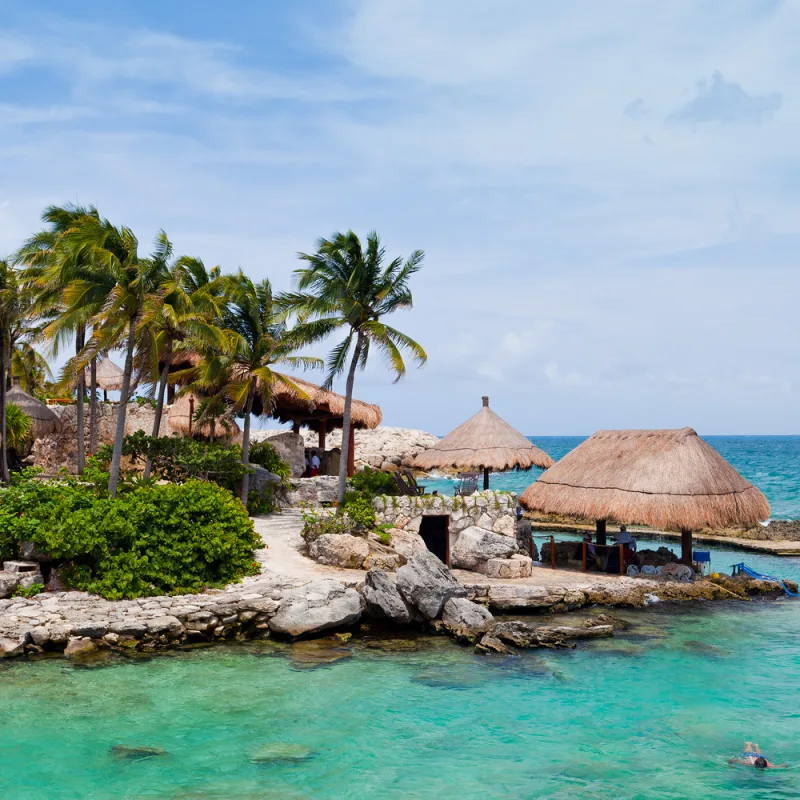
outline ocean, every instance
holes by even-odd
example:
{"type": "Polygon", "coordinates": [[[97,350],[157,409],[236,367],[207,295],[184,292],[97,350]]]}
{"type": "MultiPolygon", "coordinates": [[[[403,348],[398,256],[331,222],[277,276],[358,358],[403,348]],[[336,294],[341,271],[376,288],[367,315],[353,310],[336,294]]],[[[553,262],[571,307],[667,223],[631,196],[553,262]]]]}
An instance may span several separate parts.
{"type": "MultiPolygon", "coordinates": [[[[769,501],[773,519],[800,519],[800,436],[707,436],[703,439],[710,444],[744,476],[763,492],[769,501]]],[[[490,487],[520,493],[542,473],[539,469],[533,469],[528,472],[493,473],[490,487]]],[[[583,441],[586,437],[532,436],[529,439],[557,461],[583,441]]],[[[437,489],[443,493],[452,493],[453,481],[447,478],[435,478],[424,482],[431,489],[437,489]]]]}

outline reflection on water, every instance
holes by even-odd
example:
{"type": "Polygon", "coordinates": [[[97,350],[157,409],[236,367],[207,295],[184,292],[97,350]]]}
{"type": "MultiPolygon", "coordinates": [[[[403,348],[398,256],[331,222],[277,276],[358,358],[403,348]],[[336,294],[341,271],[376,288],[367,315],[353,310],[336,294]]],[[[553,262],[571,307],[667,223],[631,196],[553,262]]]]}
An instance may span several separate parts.
{"type": "Polygon", "coordinates": [[[800,605],[755,602],[612,611],[629,625],[612,639],[581,645],[573,651],[535,651],[516,658],[482,657],[441,638],[394,639],[382,647],[380,638],[295,645],[254,644],[197,650],[135,662],[113,659],[104,669],[80,670],[60,660],[5,665],[0,674],[0,796],[11,798],[330,798],[660,798],[799,797],[796,772],[762,774],[725,764],[746,738],[756,740],[771,757],[800,766],[800,741],[795,737],[800,711],[800,605]],[[122,758],[119,747],[165,755],[122,758]]]}

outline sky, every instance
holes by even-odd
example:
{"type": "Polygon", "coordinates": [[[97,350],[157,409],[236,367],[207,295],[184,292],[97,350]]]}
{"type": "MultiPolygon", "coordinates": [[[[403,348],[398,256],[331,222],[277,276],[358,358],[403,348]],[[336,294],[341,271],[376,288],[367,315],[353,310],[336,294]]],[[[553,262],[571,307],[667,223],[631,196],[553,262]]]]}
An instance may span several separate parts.
{"type": "Polygon", "coordinates": [[[484,393],[501,416],[528,435],[588,434],[598,429],[693,427],[703,434],[796,434],[800,386],[797,370],[800,220],[799,106],[791,87],[800,85],[800,3],[777,0],[674,0],[659,4],[628,0],[336,0],[208,2],[0,2],[0,256],[10,254],[35,230],[46,204],[92,203],[114,223],[133,227],[145,251],[159,229],[166,230],[176,250],[289,290],[299,251],[312,251],[316,240],[337,230],[378,231],[390,257],[424,249],[424,268],[413,280],[414,307],[390,321],[425,346],[429,362],[396,384],[379,359],[357,376],[355,396],[381,405],[386,423],[444,434],[479,409],[484,393]]]}

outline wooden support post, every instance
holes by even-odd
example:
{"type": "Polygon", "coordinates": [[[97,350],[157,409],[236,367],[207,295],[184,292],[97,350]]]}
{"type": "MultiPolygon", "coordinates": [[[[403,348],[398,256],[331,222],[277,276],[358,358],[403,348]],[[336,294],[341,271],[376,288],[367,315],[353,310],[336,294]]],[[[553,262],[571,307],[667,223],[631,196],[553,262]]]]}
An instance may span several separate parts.
{"type": "Polygon", "coordinates": [[[681,530],[681,562],[686,565],[691,567],[693,564],[693,539],[691,530],[681,530]]]}
{"type": "Polygon", "coordinates": [[[490,486],[489,481],[490,468],[486,467],[484,469],[484,480],[483,487],[484,491],[488,491],[490,486]]]}
{"type": "Polygon", "coordinates": [[[556,567],[555,540],[553,535],[550,537],[551,549],[551,569],[555,569],[556,567]]]}
{"type": "Polygon", "coordinates": [[[174,403],[176,391],[176,388],[174,384],[168,384],[167,389],[167,405],[171,405],[174,403]]]}
{"type": "Polygon", "coordinates": [[[622,544],[618,545],[619,549],[619,572],[620,576],[624,575],[625,570],[624,561],[624,548],[622,544]]]}
{"type": "Polygon", "coordinates": [[[606,519],[597,519],[596,522],[596,543],[600,545],[607,545],[606,524],[606,519]]]}
{"type": "Polygon", "coordinates": [[[349,432],[348,458],[347,465],[347,476],[352,477],[355,472],[355,460],[354,453],[355,449],[354,438],[354,427],[351,419],[351,424],[349,432]]]}
{"type": "Polygon", "coordinates": [[[533,560],[533,552],[534,542],[532,532],[531,532],[529,536],[529,540],[528,544],[529,554],[530,558],[533,560]]]}
{"type": "Polygon", "coordinates": [[[587,573],[587,544],[585,540],[582,543],[582,572],[587,573]]]}
{"type": "Polygon", "coordinates": [[[323,419],[320,423],[318,434],[318,446],[324,453],[326,445],[326,423],[323,419]]]}
{"type": "Polygon", "coordinates": [[[297,421],[293,421],[292,431],[295,435],[300,433],[300,423],[297,421]]]}
{"type": "Polygon", "coordinates": [[[108,394],[106,389],[104,389],[103,392],[103,400],[104,404],[107,403],[108,403],[108,394]]]}
{"type": "Polygon", "coordinates": [[[194,397],[190,396],[189,401],[189,423],[188,421],[189,437],[193,436],[192,435],[192,427],[194,412],[194,397]]]}

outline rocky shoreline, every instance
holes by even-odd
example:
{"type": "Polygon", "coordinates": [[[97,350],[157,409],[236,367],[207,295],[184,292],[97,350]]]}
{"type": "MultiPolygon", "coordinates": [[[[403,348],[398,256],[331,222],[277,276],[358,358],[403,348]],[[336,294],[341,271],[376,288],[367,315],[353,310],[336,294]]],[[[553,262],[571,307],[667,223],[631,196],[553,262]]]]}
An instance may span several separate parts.
{"type": "Polygon", "coordinates": [[[571,639],[588,637],[582,627],[553,632],[546,623],[526,622],[512,635],[499,630],[491,612],[535,614],[543,621],[549,613],[582,609],[592,606],[641,607],[658,600],[718,600],[783,595],[779,586],[761,581],[733,579],[707,580],[684,583],[622,578],[615,586],[598,585],[583,589],[483,581],[481,576],[451,571],[429,552],[417,553],[393,575],[374,568],[350,581],[327,578],[305,582],[268,572],[233,586],[200,594],[112,601],[79,592],[44,593],[34,597],[0,600],[0,659],[58,652],[69,658],[86,658],[103,651],[126,653],[165,650],[193,643],[272,638],[287,640],[329,635],[337,631],[352,631],[364,622],[379,623],[398,629],[435,631],[475,644],[480,652],[503,652],[494,639],[506,646],[525,635],[533,646],[565,646],[571,639]]]}

